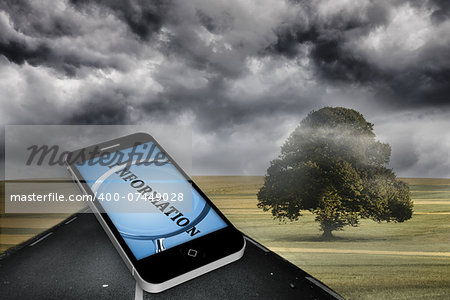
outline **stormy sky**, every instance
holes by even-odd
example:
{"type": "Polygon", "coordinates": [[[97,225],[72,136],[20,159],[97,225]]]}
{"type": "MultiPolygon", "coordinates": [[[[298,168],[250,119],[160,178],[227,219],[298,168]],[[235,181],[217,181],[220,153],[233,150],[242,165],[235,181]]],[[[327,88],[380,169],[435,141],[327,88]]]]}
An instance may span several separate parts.
{"type": "Polygon", "coordinates": [[[377,138],[392,145],[391,166],[399,176],[436,177],[450,177],[450,2],[445,0],[396,0],[386,1],[342,0],[292,1],[272,0],[183,1],[85,0],[59,1],[50,0],[16,1],[0,1],[0,86],[1,124],[148,124],[148,131],[152,133],[152,124],[167,124],[192,129],[193,173],[205,175],[232,174],[263,175],[270,161],[277,156],[284,141],[308,112],[327,106],[342,106],[358,110],[373,124],[377,138]]]}

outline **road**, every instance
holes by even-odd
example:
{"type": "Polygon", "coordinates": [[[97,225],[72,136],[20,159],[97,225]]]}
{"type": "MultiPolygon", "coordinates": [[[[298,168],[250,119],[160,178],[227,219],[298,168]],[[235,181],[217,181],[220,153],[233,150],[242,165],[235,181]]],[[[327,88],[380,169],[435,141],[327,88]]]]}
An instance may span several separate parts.
{"type": "MultiPolygon", "coordinates": [[[[73,216],[24,244],[0,255],[0,299],[134,299],[135,281],[110,242],[95,218],[90,212],[73,216]]],[[[144,298],[153,299],[179,298],[190,299],[254,299],[258,298],[299,299],[336,299],[327,292],[332,292],[320,282],[294,265],[286,261],[274,253],[249,240],[244,257],[238,261],[168,290],[159,294],[144,294],[144,298]]]]}

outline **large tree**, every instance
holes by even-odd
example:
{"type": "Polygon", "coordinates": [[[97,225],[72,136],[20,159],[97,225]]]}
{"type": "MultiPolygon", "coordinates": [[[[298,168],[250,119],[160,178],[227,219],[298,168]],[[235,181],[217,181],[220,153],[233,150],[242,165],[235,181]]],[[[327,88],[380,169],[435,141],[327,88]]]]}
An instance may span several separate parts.
{"type": "Polygon", "coordinates": [[[389,145],[376,140],[372,124],[366,121],[362,114],[354,110],[340,107],[325,107],[308,115],[292,133],[282,147],[280,156],[271,162],[266,174],[264,184],[258,193],[258,206],[265,211],[271,210],[273,216],[281,220],[297,220],[305,210],[315,214],[322,230],[324,239],[332,239],[332,231],[339,230],[348,225],[357,226],[360,218],[369,218],[378,222],[385,221],[402,222],[411,218],[413,206],[408,185],[397,179],[392,169],[387,167],[390,160],[391,150],[389,145]]]}

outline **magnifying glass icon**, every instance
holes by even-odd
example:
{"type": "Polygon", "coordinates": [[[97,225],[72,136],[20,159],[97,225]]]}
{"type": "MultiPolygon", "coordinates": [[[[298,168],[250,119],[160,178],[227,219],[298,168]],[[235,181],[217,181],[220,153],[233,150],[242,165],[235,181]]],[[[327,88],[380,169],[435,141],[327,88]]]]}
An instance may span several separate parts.
{"type": "MultiPolygon", "coordinates": [[[[135,240],[140,240],[153,241],[156,253],[162,252],[166,249],[164,242],[165,239],[187,232],[203,220],[212,208],[205,202],[204,205],[194,207],[191,215],[196,216],[185,226],[174,229],[170,226],[158,228],[149,228],[151,232],[146,233],[142,232],[142,227],[134,231],[134,230],[128,226],[121,226],[117,223],[116,226],[120,234],[125,238],[135,240]],[[166,231],[171,230],[170,233],[166,231]]],[[[111,168],[97,179],[92,186],[92,191],[96,194],[102,184],[112,182],[107,180],[111,175],[123,169],[126,164],[118,165],[111,168]]],[[[136,165],[137,159],[130,164],[132,165],[136,165]]],[[[184,179],[183,184],[189,184],[184,179]]],[[[148,218],[151,218],[150,214],[148,218]]]]}

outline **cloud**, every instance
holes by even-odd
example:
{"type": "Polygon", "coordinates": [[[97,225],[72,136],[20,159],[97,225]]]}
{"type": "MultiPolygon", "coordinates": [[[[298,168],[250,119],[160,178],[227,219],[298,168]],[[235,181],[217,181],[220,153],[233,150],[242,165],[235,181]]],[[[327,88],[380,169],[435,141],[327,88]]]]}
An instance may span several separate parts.
{"type": "Polygon", "coordinates": [[[127,25],[132,32],[140,38],[145,40],[150,38],[154,34],[160,30],[171,7],[171,1],[166,1],[160,0],[150,1],[128,0],[124,1],[118,0],[114,1],[104,0],[100,1],[80,0],[71,0],[70,3],[74,5],[77,9],[90,13],[94,9],[105,9],[113,14],[127,25]]]}
{"type": "MultiPolygon", "coordinates": [[[[434,0],[364,1],[336,0],[304,1],[248,0],[216,1],[194,0],[149,1],[25,0],[0,2],[0,74],[2,78],[0,99],[2,124],[143,124],[156,122],[192,127],[194,132],[194,157],[199,173],[262,174],[269,161],[277,156],[282,142],[309,111],[326,106],[346,106],[361,111],[385,140],[393,145],[392,165],[402,174],[439,174],[446,177],[444,170],[434,168],[440,164],[423,154],[430,149],[419,146],[429,141],[410,130],[415,139],[400,139],[396,131],[388,128],[401,128],[401,124],[411,116],[410,128],[420,129],[420,124],[434,118],[445,121],[450,91],[450,30],[449,7],[446,1],[434,0]]],[[[444,153],[448,149],[446,143],[436,140],[434,145],[444,153]]]]}
{"type": "Polygon", "coordinates": [[[71,77],[84,75],[98,69],[106,70],[113,69],[124,71],[134,67],[134,58],[144,58],[147,48],[134,39],[129,37],[128,27],[113,15],[105,13],[98,8],[92,9],[87,13],[78,10],[65,1],[60,1],[55,4],[51,1],[14,2],[2,2],[1,8],[5,10],[0,12],[1,35],[0,42],[0,53],[12,62],[21,65],[27,63],[33,66],[45,66],[53,69],[65,76],[71,77]]]}
{"type": "Polygon", "coordinates": [[[399,176],[408,177],[449,177],[450,161],[450,156],[448,150],[450,146],[450,135],[448,132],[449,121],[447,119],[448,111],[442,111],[431,108],[422,111],[412,110],[395,113],[389,116],[380,116],[375,120],[375,131],[380,139],[384,142],[388,141],[392,147],[392,156],[390,165],[399,176]]]}
{"type": "MultiPolygon", "coordinates": [[[[404,1],[390,3],[383,1],[371,2],[362,0],[356,4],[350,1],[319,1],[317,5],[308,7],[308,22],[282,24],[277,31],[278,41],[267,49],[272,52],[289,57],[297,56],[298,45],[306,44],[310,46],[310,56],[319,76],[327,81],[351,83],[374,89],[381,99],[386,99],[388,103],[404,104],[422,106],[427,106],[431,104],[447,105],[450,82],[449,71],[450,40],[448,33],[450,29],[450,21],[446,19],[438,23],[433,22],[433,15],[437,10],[446,9],[444,4],[436,5],[437,1],[421,5],[404,1]]],[[[298,5],[303,6],[302,2],[298,5]]]]}
{"type": "Polygon", "coordinates": [[[435,6],[435,10],[433,11],[432,18],[433,21],[438,23],[443,22],[449,19],[450,17],[450,4],[448,1],[444,0],[434,0],[430,2],[435,6]]]}

